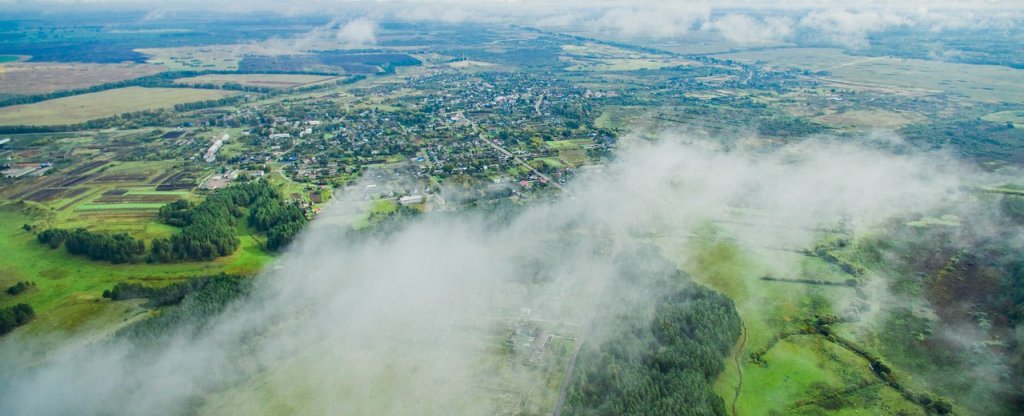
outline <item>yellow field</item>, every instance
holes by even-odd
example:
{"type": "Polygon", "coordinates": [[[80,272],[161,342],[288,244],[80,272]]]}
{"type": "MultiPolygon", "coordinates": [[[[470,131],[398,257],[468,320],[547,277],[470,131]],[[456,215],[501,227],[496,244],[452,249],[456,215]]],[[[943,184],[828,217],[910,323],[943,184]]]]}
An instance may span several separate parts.
{"type": "Polygon", "coordinates": [[[221,85],[232,83],[248,86],[258,87],[286,89],[318,83],[340,78],[336,76],[304,75],[282,74],[209,74],[195,77],[178,79],[174,83],[186,85],[209,84],[221,85]]]}
{"type": "Polygon", "coordinates": [[[129,87],[44,101],[37,103],[7,107],[0,111],[0,125],[56,125],[73,124],[129,112],[167,108],[177,104],[223,98],[234,93],[229,91],[182,88],[153,88],[129,87]]]}
{"type": "Polygon", "coordinates": [[[1006,102],[1017,103],[1024,94],[1024,70],[992,65],[976,65],[887,57],[865,57],[848,55],[837,49],[811,48],[784,48],[719,55],[718,57],[750,62],[761,61],[781,67],[797,67],[818,71],[824,70],[832,74],[826,78],[835,80],[838,87],[855,89],[881,87],[897,92],[916,94],[944,93],[979,102],[1006,102]]]}
{"type": "Polygon", "coordinates": [[[27,95],[45,93],[63,90],[82,88],[113,82],[136,78],[161,72],[163,68],[155,65],[124,63],[120,64],[73,63],[55,63],[11,62],[0,64],[0,93],[27,95]]]}

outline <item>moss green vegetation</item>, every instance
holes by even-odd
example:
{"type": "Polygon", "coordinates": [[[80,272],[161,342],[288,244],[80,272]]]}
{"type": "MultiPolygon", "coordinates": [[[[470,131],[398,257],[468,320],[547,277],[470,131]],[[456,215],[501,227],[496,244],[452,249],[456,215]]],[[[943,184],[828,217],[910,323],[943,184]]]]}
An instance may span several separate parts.
{"type": "Polygon", "coordinates": [[[796,335],[779,338],[779,334],[805,331],[805,318],[836,313],[837,305],[848,305],[858,292],[857,287],[808,284],[807,281],[846,282],[852,277],[845,269],[861,268],[858,261],[848,258],[849,250],[834,248],[843,239],[833,236],[824,238],[817,251],[804,254],[778,251],[761,251],[721,238],[719,230],[709,229],[704,232],[704,238],[693,241],[684,264],[696,280],[719,290],[734,300],[745,325],[745,334],[731,353],[725,369],[716,380],[715,392],[726,400],[730,413],[743,414],[924,414],[922,407],[887,385],[871,371],[864,357],[820,335],[796,335]],[[796,270],[788,270],[784,274],[764,261],[766,254],[797,265],[796,270]],[[802,281],[765,281],[764,276],[808,280],[802,281]],[[750,359],[756,351],[759,359],[750,359]]]}
{"type": "Polygon", "coordinates": [[[352,228],[359,230],[360,229],[364,229],[376,224],[398,211],[399,207],[395,201],[390,199],[380,199],[372,202],[369,210],[365,215],[354,221],[352,228]]]}
{"type": "Polygon", "coordinates": [[[0,287],[9,287],[20,281],[36,282],[36,288],[16,297],[0,295],[0,307],[7,307],[19,303],[29,304],[36,310],[39,322],[26,326],[27,330],[46,332],[54,330],[75,330],[88,319],[108,319],[107,323],[121,321],[129,308],[118,306],[113,308],[101,299],[102,292],[121,282],[144,282],[148,284],[166,284],[183,280],[190,277],[208,275],[222,272],[244,275],[254,274],[273,259],[263,248],[259,240],[251,235],[240,235],[241,247],[229,256],[206,262],[112,264],[70,255],[37,242],[35,235],[23,229],[23,225],[36,223],[46,219],[46,212],[31,204],[9,203],[0,206],[0,252],[4,253],[0,261],[0,287]]]}

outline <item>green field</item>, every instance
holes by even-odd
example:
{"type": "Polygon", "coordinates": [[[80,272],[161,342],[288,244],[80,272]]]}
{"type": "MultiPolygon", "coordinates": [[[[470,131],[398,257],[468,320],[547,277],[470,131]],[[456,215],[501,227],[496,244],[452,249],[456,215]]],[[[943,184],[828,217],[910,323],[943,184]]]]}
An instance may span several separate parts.
{"type": "Polygon", "coordinates": [[[824,78],[839,81],[837,85],[856,89],[860,87],[882,87],[895,92],[915,94],[947,94],[978,102],[995,103],[999,102],[1018,103],[1024,94],[1024,70],[992,65],[977,65],[885,57],[866,57],[849,55],[837,49],[819,48],[779,48],[717,55],[722,58],[750,62],[760,61],[779,67],[797,67],[814,71],[828,71],[831,75],[824,78]]]}
{"type": "Polygon", "coordinates": [[[724,399],[731,415],[734,398],[737,414],[820,414],[824,409],[836,412],[831,414],[895,414],[902,410],[912,415],[924,414],[921,408],[881,382],[868,368],[863,358],[817,335],[795,335],[772,344],[773,337],[781,331],[800,328],[805,318],[838,312],[833,307],[854,295],[851,288],[764,281],[760,276],[793,277],[813,276],[822,280],[841,281],[848,277],[836,267],[819,259],[792,253],[763,251],[731,242],[709,239],[696,241],[690,248],[690,254],[682,263],[683,268],[691,273],[696,280],[724,293],[735,302],[745,326],[745,333],[715,385],[715,391],[724,399]],[[750,353],[768,347],[763,366],[750,360],[750,353]],[[772,264],[794,264],[796,276],[789,276],[772,264]],[[830,402],[830,393],[844,391],[839,402],[830,402]]]}
{"type": "Polygon", "coordinates": [[[0,114],[0,125],[59,125],[74,124],[129,112],[167,108],[178,104],[217,99],[233,94],[231,91],[183,88],[153,88],[129,87],[48,100],[36,103],[6,107],[0,114]]]}
{"type": "Polygon", "coordinates": [[[131,210],[144,209],[155,210],[167,204],[159,203],[124,203],[122,204],[86,204],[80,205],[75,209],[84,211],[101,210],[131,210]]]}
{"type": "Polygon", "coordinates": [[[24,331],[43,333],[58,331],[75,331],[88,320],[95,325],[112,324],[125,318],[109,308],[122,308],[118,304],[101,298],[102,291],[110,288],[118,282],[138,282],[159,285],[181,280],[189,277],[221,273],[254,274],[273,259],[262,247],[262,241],[247,231],[241,237],[241,248],[233,254],[213,261],[160,264],[141,263],[116,265],[67,254],[63,248],[53,249],[37,242],[34,234],[24,231],[22,225],[36,223],[46,218],[47,212],[32,204],[0,204],[0,250],[4,255],[0,260],[0,287],[6,288],[19,281],[33,281],[38,287],[27,293],[13,297],[0,293],[0,308],[18,303],[28,303],[36,310],[39,321],[25,327],[24,331]]]}

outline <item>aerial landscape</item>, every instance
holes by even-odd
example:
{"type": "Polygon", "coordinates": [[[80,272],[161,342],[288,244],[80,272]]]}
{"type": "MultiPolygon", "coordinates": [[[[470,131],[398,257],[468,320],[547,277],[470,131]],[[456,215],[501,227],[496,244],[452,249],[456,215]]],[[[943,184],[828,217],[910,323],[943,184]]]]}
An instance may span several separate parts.
{"type": "Polygon", "coordinates": [[[784,1],[300,0],[296,1],[0,0],[0,415],[1022,415],[1024,408],[1024,5],[1020,0],[784,1]]]}

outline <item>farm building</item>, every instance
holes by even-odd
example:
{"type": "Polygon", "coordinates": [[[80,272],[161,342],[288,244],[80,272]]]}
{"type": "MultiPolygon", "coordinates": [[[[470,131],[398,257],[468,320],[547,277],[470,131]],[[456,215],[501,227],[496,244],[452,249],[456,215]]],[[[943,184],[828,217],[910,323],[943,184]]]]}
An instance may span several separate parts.
{"type": "Polygon", "coordinates": [[[424,202],[424,197],[421,195],[412,195],[408,196],[404,196],[399,199],[399,204],[404,205],[409,205],[418,204],[424,202]]]}

